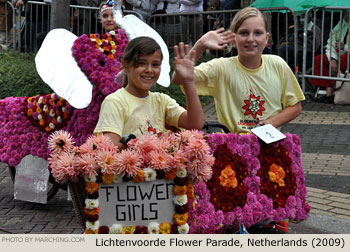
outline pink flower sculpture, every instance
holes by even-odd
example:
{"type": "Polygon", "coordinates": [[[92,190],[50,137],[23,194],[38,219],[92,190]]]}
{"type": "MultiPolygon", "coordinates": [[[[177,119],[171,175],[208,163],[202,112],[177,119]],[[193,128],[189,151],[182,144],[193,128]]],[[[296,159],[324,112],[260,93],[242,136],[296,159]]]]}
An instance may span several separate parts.
{"type": "Polygon", "coordinates": [[[116,75],[120,70],[121,66],[120,58],[128,41],[124,31],[119,29],[102,35],[98,34],[83,35],[76,39],[72,49],[73,56],[81,69],[86,75],[93,86],[92,100],[89,106],[84,109],[75,109],[71,106],[66,101],[55,94],[39,95],[32,97],[10,97],[0,100],[0,161],[8,164],[11,166],[17,166],[23,157],[30,154],[36,156],[46,159],[50,156],[47,141],[50,134],[58,130],[63,129],[70,133],[74,142],[78,145],[82,145],[93,131],[97,123],[101,104],[104,98],[121,87],[121,83],[118,83],[114,80],[116,75]]]}

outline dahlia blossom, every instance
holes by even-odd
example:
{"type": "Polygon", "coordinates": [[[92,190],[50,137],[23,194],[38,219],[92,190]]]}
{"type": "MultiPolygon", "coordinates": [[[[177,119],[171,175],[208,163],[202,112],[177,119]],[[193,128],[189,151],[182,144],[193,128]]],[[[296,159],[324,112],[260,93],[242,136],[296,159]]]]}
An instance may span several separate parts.
{"type": "Polygon", "coordinates": [[[70,134],[70,133],[64,130],[60,130],[51,134],[48,139],[48,146],[51,152],[54,153],[69,152],[72,150],[74,143],[70,134]]]}

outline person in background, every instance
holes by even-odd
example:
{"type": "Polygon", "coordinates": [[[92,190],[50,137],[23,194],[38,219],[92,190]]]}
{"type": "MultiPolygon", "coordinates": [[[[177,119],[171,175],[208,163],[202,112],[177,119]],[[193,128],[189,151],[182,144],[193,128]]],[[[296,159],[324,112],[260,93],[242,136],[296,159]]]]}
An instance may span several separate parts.
{"type": "Polygon", "coordinates": [[[192,15],[185,15],[180,17],[181,27],[182,39],[185,43],[189,43],[192,39],[193,44],[194,43],[202,36],[203,32],[203,19],[202,14],[199,14],[201,12],[203,12],[203,0],[180,0],[180,13],[192,12],[193,13],[198,13],[198,14],[192,15]]]}
{"type": "Polygon", "coordinates": [[[156,10],[160,0],[126,0],[127,3],[133,6],[132,10],[141,15],[142,19],[143,22],[147,23],[149,18],[152,14],[156,10]]]}
{"type": "MultiPolygon", "coordinates": [[[[297,57],[298,57],[297,66],[295,66],[294,57],[295,59],[294,32],[294,23],[288,27],[288,38],[286,42],[286,34],[280,42],[280,47],[279,54],[288,64],[293,71],[300,71],[302,70],[304,42],[304,22],[298,18],[297,40],[298,44],[297,50],[298,48],[297,57]]],[[[308,55],[306,59],[312,59],[313,52],[319,53],[321,42],[321,30],[312,20],[308,22],[307,28],[308,32],[306,48],[308,55]]],[[[311,67],[312,63],[308,60],[307,62],[307,68],[311,67]]]]}
{"type": "Polygon", "coordinates": [[[186,96],[187,110],[176,103],[176,101],[165,94],[149,91],[156,83],[159,77],[161,68],[162,54],[160,47],[156,41],[149,37],[137,37],[129,42],[125,49],[121,60],[124,73],[124,84],[127,85],[106,97],[101,106],[99,119],[93,134],[102,133],[110,137],[114,144],[120,149],[126,148],[125,144],[120,142],[122,136],[129,134],[133,134],[137,137],[143,134],[155,134],[159,136],[164,132],[166,123],[177,128],[192,129],[201,129],[204,122],[204,117],[202,109],[195,87],[193,79],[193,75],[195,56],[195,51],[189,52],[189,46],[182,43],[174,47],[174,70],[183,81],[183,85],[186,96]]]}
{"type": "MultiPolygon", "coordinates": [[[[314,60],[314,75],[321,75],[321,70],[323,76],[338,76],[338,67],[342,73],[343,72],[350,68],[348,65],[350,36],[349,35],[349,11],[346,11],[343,13],[343,17],[331,31],[331,35],[327,42],[325,54],[321,54],[316,56],[314,60]],[[321,64],[323,60],[323,64],[321,64]],[[329,68],[331,71],[330,73],[329,68]]],[[[313,85],[326,88],[326,95],[316,98],[316,102],[333,103],[334,101],[334,89],[335,81],[333,80],[311,79],[310,83],[313,85]]]]}
{"type": "Polygon", "coordinates": [[[114,2],[111,0],[109,0],[104,3],[101,4],[100,8],[101,20],[102,26],[105,32],[109,32],[111,31],[119,28],[115,21],[113,17],[113,8],[114,2]]]}
{"type": "MultiPolygon", "coordinates": [[[[227,28],[229,25],[231,20],[233,19],[234,15],[235,14],[220,14],[214,24],[214,27],[217,28],[223,27],[227,28]]],[[[239,0],[225,0],[223,5],[222,10],[233,10],[240,9],[241,7],[241,1],[239,0]]]]}
{"type": "MultiPolygon", "coordinates": [[[[301,101],[305,99],[293,72],[282,58],[276,55],[262,54],[270,36],[268,30],[266,17],[256,8],[248,7],[239,11],[235,16],[232,22],[230,31],[226,31],[222,28],[204,34],[196,43],[192,49],[196,51],[196,61],[208,49],[220,50],[234,46],[238,49],[238,56],[226,58],[216,58],[195,67],[194,79],[198,95],[206,95],[214,97],[219,122],[227,126],[232,133],[250,133],[251,129],[258,125],[270,124],[278,128],[292,120],[301,113],[301,101]]],[[[183,81],[175,71],[173,75],[173,82],[180,85],[183,81]]]]}

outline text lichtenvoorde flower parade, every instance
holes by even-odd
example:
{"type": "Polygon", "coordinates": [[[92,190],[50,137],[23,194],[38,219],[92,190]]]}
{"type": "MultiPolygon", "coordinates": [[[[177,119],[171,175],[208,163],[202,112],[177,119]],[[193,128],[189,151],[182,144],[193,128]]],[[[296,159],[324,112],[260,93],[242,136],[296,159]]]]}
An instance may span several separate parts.
{"type": "Polygon", "coordinates": [[[287,133],[285,139],[269,145],[263,143],[253,134],[207,134],[197,131],[184,131],[177,133],[166,133],[160,139],[153,135],[144,135],[129,142],[128,149],[119,152],[106,136],[91,136],[81,147],[75,147],[71,136],[66,132],[60,131],[50,135],[49,144],[51,152],[49,160],[52,174],[58,182],[76,181],[82,176],[85,180],[85,189],[87,193],[84,211],[86,219],[85,233],[105,233],[126,234],[159,233],[163,234],[190,233],[221,233],[227,226],[243,224],[248,227],[258,222],[268,219],[272,221],[291,220],[306,220],[310,208],[306,201],[306,191],[304,174],[302,169],[300,140],[298,136],[287,133]]]}

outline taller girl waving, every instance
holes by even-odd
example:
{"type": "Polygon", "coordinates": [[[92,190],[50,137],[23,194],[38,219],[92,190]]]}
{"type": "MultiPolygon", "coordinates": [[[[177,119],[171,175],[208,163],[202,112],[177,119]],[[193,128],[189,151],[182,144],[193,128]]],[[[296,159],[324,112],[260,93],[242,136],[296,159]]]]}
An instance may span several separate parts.
{"type": "MultiPolygon", "coordinates": [[[[238,56],[227,58],[214,59],[195,67],[194,76],[197,91],[199,95],[208,95],[214,97],[217,112],[219,121],[227,126],[231,132],[238,133],[250,132],[252,128],[259,124],[271,124],[275,127],[279,127],[293,119],[302,112],[300,101],[305,99],[298,83],[293,73],[283,59],[275,55],[261,55],[269,38],[267,30],[267,19],[257,8],[247,7],[238,12],[233,19],[231,26],[231,31],[226,31],[222,28],[204,34],[196,43],[193,48],[196,52],[196,61],[206,49],[222,49],[233,46],[237,47],[238,56]]],[[[174,71],[173,81],[178,84],[182,84],[182,77],[174,71]]]]}

